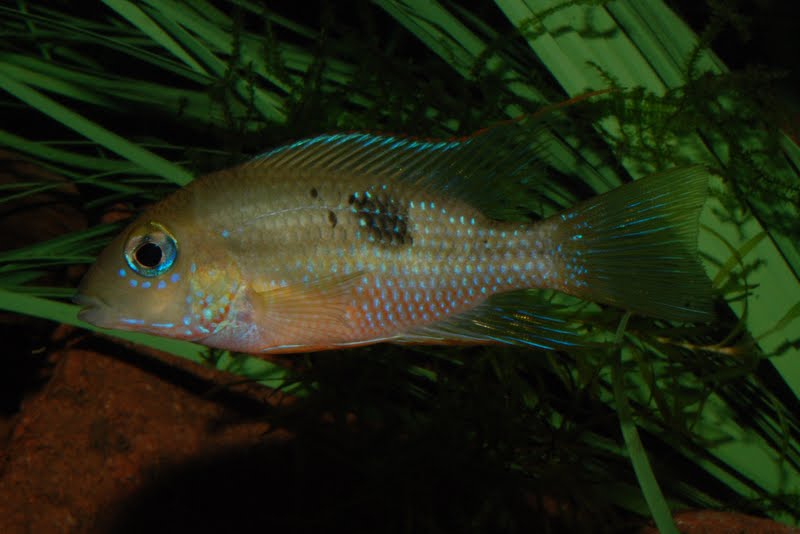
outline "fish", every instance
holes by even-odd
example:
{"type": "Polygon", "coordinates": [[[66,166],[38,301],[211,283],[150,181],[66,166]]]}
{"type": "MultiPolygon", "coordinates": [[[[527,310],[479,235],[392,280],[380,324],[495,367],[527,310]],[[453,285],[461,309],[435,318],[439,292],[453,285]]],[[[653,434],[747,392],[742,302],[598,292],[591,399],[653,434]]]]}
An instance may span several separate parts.
{"type": "Polygon", "coordinates": [[[137,331],[197,342],[208,346],[253,354],[307,352],[367,345],[382,342],[424,344],[509,344],[545,350],[582,346],[582,333],[563,318],[528,298],[534,291],[553,290],[596,303],[670,321],[703,323],[712,319],[710,282],[697,257],[698,218],[706,200],[710,171],[701,164],[677,167],[635,180],[538,221],[505,221],[492,216],[515,204],[504,184],[527,180],[547,149],[534,136],[539,127],[511,120],[466,137],[438,140],[360,132],[325,134],[289,143],[237,166],[202,176],[144,211],[102,251],[81,282],[74,300],[82,307],[79,318],[98,327],[137,331]]]}

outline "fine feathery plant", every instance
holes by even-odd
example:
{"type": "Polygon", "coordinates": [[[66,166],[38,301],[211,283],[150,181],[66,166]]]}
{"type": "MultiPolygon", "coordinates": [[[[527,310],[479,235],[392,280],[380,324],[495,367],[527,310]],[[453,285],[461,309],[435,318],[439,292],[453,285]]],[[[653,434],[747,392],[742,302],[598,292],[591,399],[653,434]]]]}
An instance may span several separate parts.
{"type": "MultiPolygon", "coordinates": [[[[43,285],[41,275],[72,264],[88,264],[119,226],[99,222],[113,204],[139,208],[206,171],[229,165],[285,141],[325,131],[362,129],[441,137],[466,134],[496,122],[568,101],[541,140],[548,148],[541,174],[524,183],[504,184],[519,208],[505,215],[536,219],[655,170],[689,162],[704,162],[719,173],[701,223],[700,252],[718,296],[718,320],[714,325],[679,326],[545,293],[530,293],[530,306],[545,304],[581,320],[604,341],[595,351],[535,352],[512,348],[455,350],[383,346],[296,358],[291,368],[251,356],[209,351],[194,344],[132,333],[104,332],[294,392],[305,399],[307,421],[314,409],[335,414],[355,413],[378,428],[393,425],[411,441],[432,431],[450,446],[472,451],[527,492],[599,515],[625,511],[652,517],[663,532],[676,532],[670,512],[687,507],[734,508],[793,522],[800,520],[800,430],[794,417],[800,385],[798,352],[800,301],[797,200],[800,150],[773,122],[780,114],[758,98],[776,74],[757,69],[731,73],[709,48],[722,21],[735,18],[711,1],[716,18],[699,37],[662,1],[495,1],[473,11],[456,4],[411,0],[318,4],[313,15],[271,9],[258,1],[111,0],[89,7],[19,0],[0,7],[1,146],[77,186],[90,227],[0,253],[0,309],[93,329],[76,318],[77,307],[66,302],[74,288],[43,285]]],[[[0,208],[46,192],[58,192],[61,182],[29,179],[0,184],[0,208]]],[[[477,507],[464,524],[513,521],[477,507]]],[[[501,498],[484,505],[508,511],[501,498]]]]}

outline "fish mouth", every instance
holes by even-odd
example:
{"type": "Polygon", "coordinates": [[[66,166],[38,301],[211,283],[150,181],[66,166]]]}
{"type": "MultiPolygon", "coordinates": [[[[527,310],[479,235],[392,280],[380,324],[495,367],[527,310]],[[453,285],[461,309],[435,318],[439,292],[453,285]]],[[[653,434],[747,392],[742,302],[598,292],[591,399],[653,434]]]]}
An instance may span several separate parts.
{"type": "Polygon", "coordinates": [[[111,326],[108,320],[109,314],[109,307],[107,303],[98,297],[89,296],[81,293],[78,293],[72,297],[72,302],[82,307],[78,314],[78,319],[99,327],[107,327],[111,326]]]}

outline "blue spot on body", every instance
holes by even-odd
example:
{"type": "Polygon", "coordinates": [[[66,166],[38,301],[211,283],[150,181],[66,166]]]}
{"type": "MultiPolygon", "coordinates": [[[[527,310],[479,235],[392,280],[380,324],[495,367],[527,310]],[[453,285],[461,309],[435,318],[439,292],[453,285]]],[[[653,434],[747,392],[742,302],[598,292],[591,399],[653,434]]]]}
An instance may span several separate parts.
{"type": "Polygon", "coordinates": [[[189,316],[184,316],[183,319],[183,324],[187,326],[189,326],[191,323],[191,317],[189,316]]]}
{"type": "Polygon", "coordinates": [[[221,234],[223,238],[227,238],[230,236],[230,232],[226,229],[224,230],[222,230],[221,234]]]}
{"type": "Polygon", "coordinates": [[[141,284],[142,289],[143,288],[149,288],[151,287],[151,283],[150,281],[146,281],[141,284]]]}
{"type": "Polygon", "coordinates": [[[129,282],[130,286],[133,287],[137,287],[138,283],[138,281],[134,279],[130,279],[129,282]]]}
{"type": "Polygon", "coordinates": [[[158,289],[162,289],[166,287],[166,282],[162,280],[158,282],[157,287],[158,289]]]}
{"type": "Polygon", "coordinates": [[[120,277],[126,277],[127,273],[126,270],[121,268],[122,269],[119,269],[118,273],[120,277]]]}
{"type": "Polygon", "coordinates": [[[175,283],[179,281],[180,279],[180,275],[177,273],[173,273],[170,278],[171,283],[175,283]]]}

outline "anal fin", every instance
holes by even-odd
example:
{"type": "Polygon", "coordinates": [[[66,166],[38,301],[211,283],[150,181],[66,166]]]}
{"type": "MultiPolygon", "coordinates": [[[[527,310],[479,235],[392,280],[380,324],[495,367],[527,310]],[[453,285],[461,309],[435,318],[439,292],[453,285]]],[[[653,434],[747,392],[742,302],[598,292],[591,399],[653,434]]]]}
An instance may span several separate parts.
{"type": "Polygon", "coordinates": [[[415,328],[391,340],[396,343],[452,344],[483,344],[502,343],[548,350],[592,346],[586,338],[584,325],[569,318],[569,311],[562,305],[542,302],[535,290],[522,290],[495,295],[473,309],[434,324],[415,328]]]}

